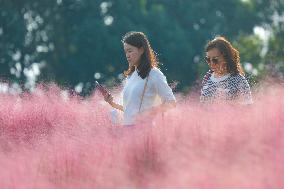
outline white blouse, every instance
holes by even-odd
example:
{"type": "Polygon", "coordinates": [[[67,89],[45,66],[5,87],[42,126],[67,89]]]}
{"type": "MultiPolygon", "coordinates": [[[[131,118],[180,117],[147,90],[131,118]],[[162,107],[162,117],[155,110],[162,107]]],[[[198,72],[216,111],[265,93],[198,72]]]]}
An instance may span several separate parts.
{"type": "MultiPolygon", "coordinates": [[[[149,74],[148,82],[146,87],[140,112],[142,112],[160,104],[169,101],[176,101],[172,91],[167,82],[166,78],[162,72],[157,68],[152,68],[149,74]]],[[[127,78],[123,91],[123,107],[124,111],[123,122],[124,125],[129,125],[134,124],[135,118],[139,112],[139,108],[146,79],[147,78],[143,79],[139,76],[137,71],[134,71],[131,76],[127,78]]]]}

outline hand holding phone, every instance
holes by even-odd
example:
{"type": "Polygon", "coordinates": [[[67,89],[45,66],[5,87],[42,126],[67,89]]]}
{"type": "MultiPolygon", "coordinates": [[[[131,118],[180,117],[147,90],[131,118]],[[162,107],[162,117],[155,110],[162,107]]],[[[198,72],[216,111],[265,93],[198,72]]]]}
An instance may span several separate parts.
{"type": "Polygon", "coordinates": [[[95,81],[96,88],[99,90],[102,95],[106,98],[110,96],[112,95],[108,92],[106,88],[101,85],[98,81],[95,81]]]}

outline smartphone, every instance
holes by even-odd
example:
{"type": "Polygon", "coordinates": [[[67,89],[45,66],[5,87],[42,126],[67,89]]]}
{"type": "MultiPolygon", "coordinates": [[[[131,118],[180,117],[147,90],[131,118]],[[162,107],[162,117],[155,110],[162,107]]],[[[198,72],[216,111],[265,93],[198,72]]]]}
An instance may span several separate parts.
{"type": "Polygon", "coordinates": [[[111,95],[110,94],[105,87],[104,87],[97,81],[95,81],[95,85],[96,87],[104,97],[111,95]]]}

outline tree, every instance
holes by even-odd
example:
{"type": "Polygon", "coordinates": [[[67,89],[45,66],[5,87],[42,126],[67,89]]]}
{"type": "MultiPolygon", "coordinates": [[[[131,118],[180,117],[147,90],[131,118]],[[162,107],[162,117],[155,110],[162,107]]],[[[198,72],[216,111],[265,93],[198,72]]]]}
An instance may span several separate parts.
{"type": "MultiPolygon", "coordinates": [[[[254,0],[246,1],[236,0],[232,1],[222,0],[218,1],[168,0],[122,0],[118,1],[86,0],[63,0],[51,1],[45,0],[41,1],[31,0],[1,0],[0,29],[0,56],[1,77],[19,83],[23,83],[27,89],[32,88],[36,82],[45,82],[54,81],[60,85],[72,88],[79,84],[83,86],[82,94],[86,95],[93,87],[93,80],[96,79],[108,85],[113,85],[113,82],[118,82],[118,76],[128,67],[124,54],[121,42],[122,35],[131,30],[143,31],[148,37],[161,62],[160,66],[170,82],[174,80],[180,82],[178,90],[186,91],[199,78],[205,73],[207,68],[203,61],[205,43],[216,35],[225,35],[230,41],[234,41],[241,47],[243,62],[264,62],[258,54],[258,39],[252,36],[254,26],[273,22],[270,18],[275,12],[281,13],[283,2],[273,0],[272,6],[265,1],[254,0]],[[247,46],[256,50],[250,52],[245,50],[247,46]],[[282,4],[279,9],[277,3],[282,4]]],[[[275,51],[280,46],[271,41],[275,47],[275,51]]]]}

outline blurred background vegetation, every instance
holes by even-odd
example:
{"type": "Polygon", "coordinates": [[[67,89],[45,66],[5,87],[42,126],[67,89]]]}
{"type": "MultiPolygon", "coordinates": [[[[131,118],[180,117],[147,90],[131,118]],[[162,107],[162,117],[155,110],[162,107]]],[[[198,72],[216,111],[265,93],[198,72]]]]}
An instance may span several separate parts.
{"type": "Polygon", "coordinates": [[[207,70],[207,66],[203,61],[205,44],[217,35],[225,36],[238,48],[241,54],[241,60],[248,77],[256,81],[269,75],[283,80],[284,66],[284,0],[278,0],[150,0],[112,0],[106,1],[95,0],[0,0],[0,73],[1,83],[0,92],[18,93],[24,90],[32,91],[38,82],[54,82],[61,86],[74,90],[82,95],[88,95],[92,90],[95,79],[110,87],[120,82],[123,71],[128,67],[120,40],[125,33],[132,30],[145,32],[158,56],[161,63],[160,67],[170,83],[174,81],[178,82],[177,91],[182,92],[189,92],[196,84],[207,70]]]}

